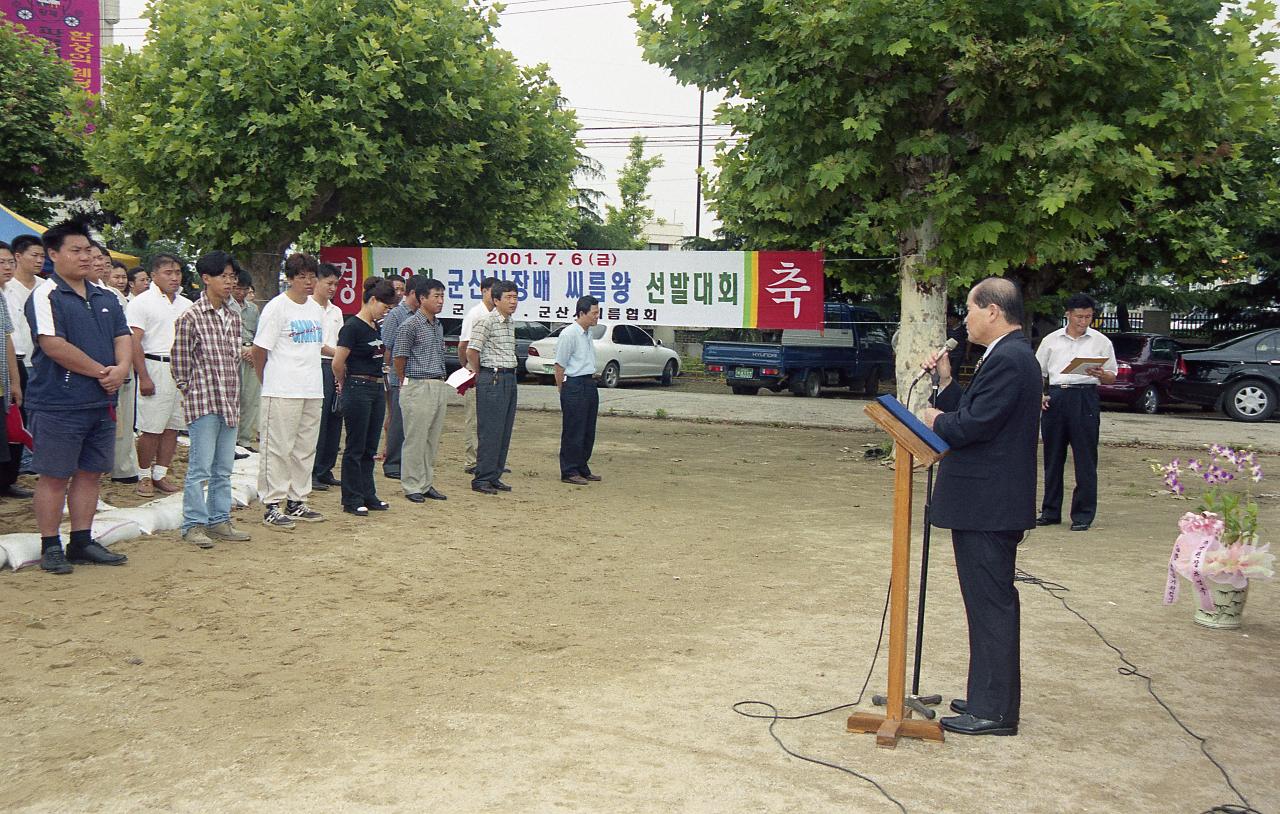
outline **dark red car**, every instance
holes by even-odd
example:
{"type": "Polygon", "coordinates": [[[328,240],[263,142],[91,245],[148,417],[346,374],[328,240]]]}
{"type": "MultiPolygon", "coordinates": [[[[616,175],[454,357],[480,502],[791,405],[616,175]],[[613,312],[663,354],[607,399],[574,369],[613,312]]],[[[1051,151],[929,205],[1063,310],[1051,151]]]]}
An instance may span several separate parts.
{"type": "Polygon", "coordinates": [[[1102,401],[1123,403],[1136,410],[1151,414],[1158,413],[1163,405],[1173,400],[1168,389],[1173,375],[1178,354],[1184,348],[1169,336],[1143,333],[1118,333],[1107,335],[1113,344],[1118,364],[1117,379],[1112,385],[1099,385],[1099,396],[1102,401]]]}

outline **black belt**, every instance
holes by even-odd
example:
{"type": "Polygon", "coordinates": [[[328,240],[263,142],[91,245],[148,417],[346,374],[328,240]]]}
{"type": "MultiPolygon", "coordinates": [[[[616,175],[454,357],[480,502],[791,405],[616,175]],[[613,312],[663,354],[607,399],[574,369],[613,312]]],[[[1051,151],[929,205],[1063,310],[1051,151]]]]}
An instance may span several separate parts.
{"type": "Polygon", "coordinates": [[[590,379],[594,378],[594,374],[580,374],[582,375],[569,376],[565,376],[566,380],[575,379],[590,379]]]}
{"type": "Polygon", "coordinates": [[[413,381],[436,380],[442,381],[446,379],[446,377],[442,375],[437,376],[433,376],[413,377],[406,376],[407,381],[413,381]]]}
{"type": "Polygon", "coordinates": [[[383,381],[382,377],[378,376],[373,376],[362,374],[347,373],[347,378],[377,383],[382,383],[383,381]]]}
{"type": "Polygon", "coordinates": [[[1070,389],[1092,389],[1097,387],[1097,385],[1087,384],[1076,384],[1074,385],[1050,385],[1049,389],[1069,390],[1070,389]]]}
{"type": "Polygon", "coordinates": [[[170,356],[158,355],[156,354],[144,353],[145,360],[146,359],[164,363],[168,363],[172,360],[170,356]]]}
{"type": "Polygon", "coordinates": [[[481,370],[488,370],[492,371],[496,373],[515,373],[515,368],[484,367],[482,366],[481,370]]]}
{"type": "Polygon", "coordinates": [[[323,357],[322,355],[321,359],[322,363],[326,363],[331,364],[333,360],[332,357],[323,357]]]}

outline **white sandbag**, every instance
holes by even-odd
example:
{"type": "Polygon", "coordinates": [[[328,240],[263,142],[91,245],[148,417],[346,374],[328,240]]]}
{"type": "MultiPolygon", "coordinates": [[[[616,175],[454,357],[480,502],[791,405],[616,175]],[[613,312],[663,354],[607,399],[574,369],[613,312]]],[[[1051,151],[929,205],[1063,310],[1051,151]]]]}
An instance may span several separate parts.
{"type": "MultiPolygon", "coordinates": [[[[151,534],[158,530],[159,517],[155,508],[151,506],[139,506],[141,507],[115,509],[110,514],[108,519],[133,523],[138,527],[140,534],[151,534]]],[[[101,517],[95,517],[95,524],[101,517]]]]}
{"type": "Polygon", "coordinates": [[[12,534],[0,535],[0,547],[4,552],[4,559],[14,571],[27,566],[38,564],[41,557],[41,542],[39,533],[16,533],[12,534]]]}
{"type": "Polygon", "coordinates": [[[240,508],[247,507],[257,499],[256,489],[233,483],[231,487],[232,501],[234,506],[240,508]]]}
{"type": "Polygon", "coordinates": [[[256,480],[259,469],[259,453],[250,453],[248,457],[240,459],[234,461],[232,472],[233,478],[236,476],[251,476],[256,480]]]}
{"type": "Polygon", "coordinates": [[[183,516],[182,495],[178,493],[143,505],[153,510],[155,518],[152,532],[174,530],[181,527],[183,516]]]}
{"type": "Polygon", "coordinates": [[[135,539],[141,535],[141,528],[137,522],[126,518],[116,517],[107,514],[95,516],[91,528],[92,539],[106,548],[120,541],[135,539]]]}

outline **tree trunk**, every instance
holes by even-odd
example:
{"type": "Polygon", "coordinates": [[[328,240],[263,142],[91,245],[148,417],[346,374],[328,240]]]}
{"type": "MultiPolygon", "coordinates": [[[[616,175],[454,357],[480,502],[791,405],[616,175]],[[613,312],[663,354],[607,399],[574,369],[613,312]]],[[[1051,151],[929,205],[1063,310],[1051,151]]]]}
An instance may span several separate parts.
{"type": "MultiPolygon", "coordinates": [[[[898,399],[906,403],[911,382],[919,372],[922,361],[946,341],[946,281],[944,276],[938,276],[926,282],[921,278],[922,267],[928,266],[929,256],[937,241],[932,218],[926,217],[924,221],[900,236],[900,322],[896,346],[896,374],[898,399]]],[[[923,379],[910,396],[910,407],[918,414],[928,404],[928,379],[923,379]]]]}
{"type": "MultiPolygon", "coordinates": [[[[1127,305],[1121,303],[1116,305],[1116,311],[1120,332],[1132,332],[1132,326],[1131,315],[1127,305]]],[[[1103,316],[1100,312],[1097,316],[1103,316]]]]}

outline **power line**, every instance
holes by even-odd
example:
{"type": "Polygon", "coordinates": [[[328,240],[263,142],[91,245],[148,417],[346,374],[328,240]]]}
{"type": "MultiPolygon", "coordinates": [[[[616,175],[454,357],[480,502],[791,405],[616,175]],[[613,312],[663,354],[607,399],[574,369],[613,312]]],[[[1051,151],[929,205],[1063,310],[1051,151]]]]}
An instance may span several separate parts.
{"type": "MultiPolygon", "coordinates": [[[[654,124],[650,125],[622,126],[603,126],[579,127],[579,131],[618,130],[658,129],[679,128],[698,128],[697,124],[654,124]]],[[[733,125],[721,124],[709,124],[705,127],[730,127],[733,125]]]]}

